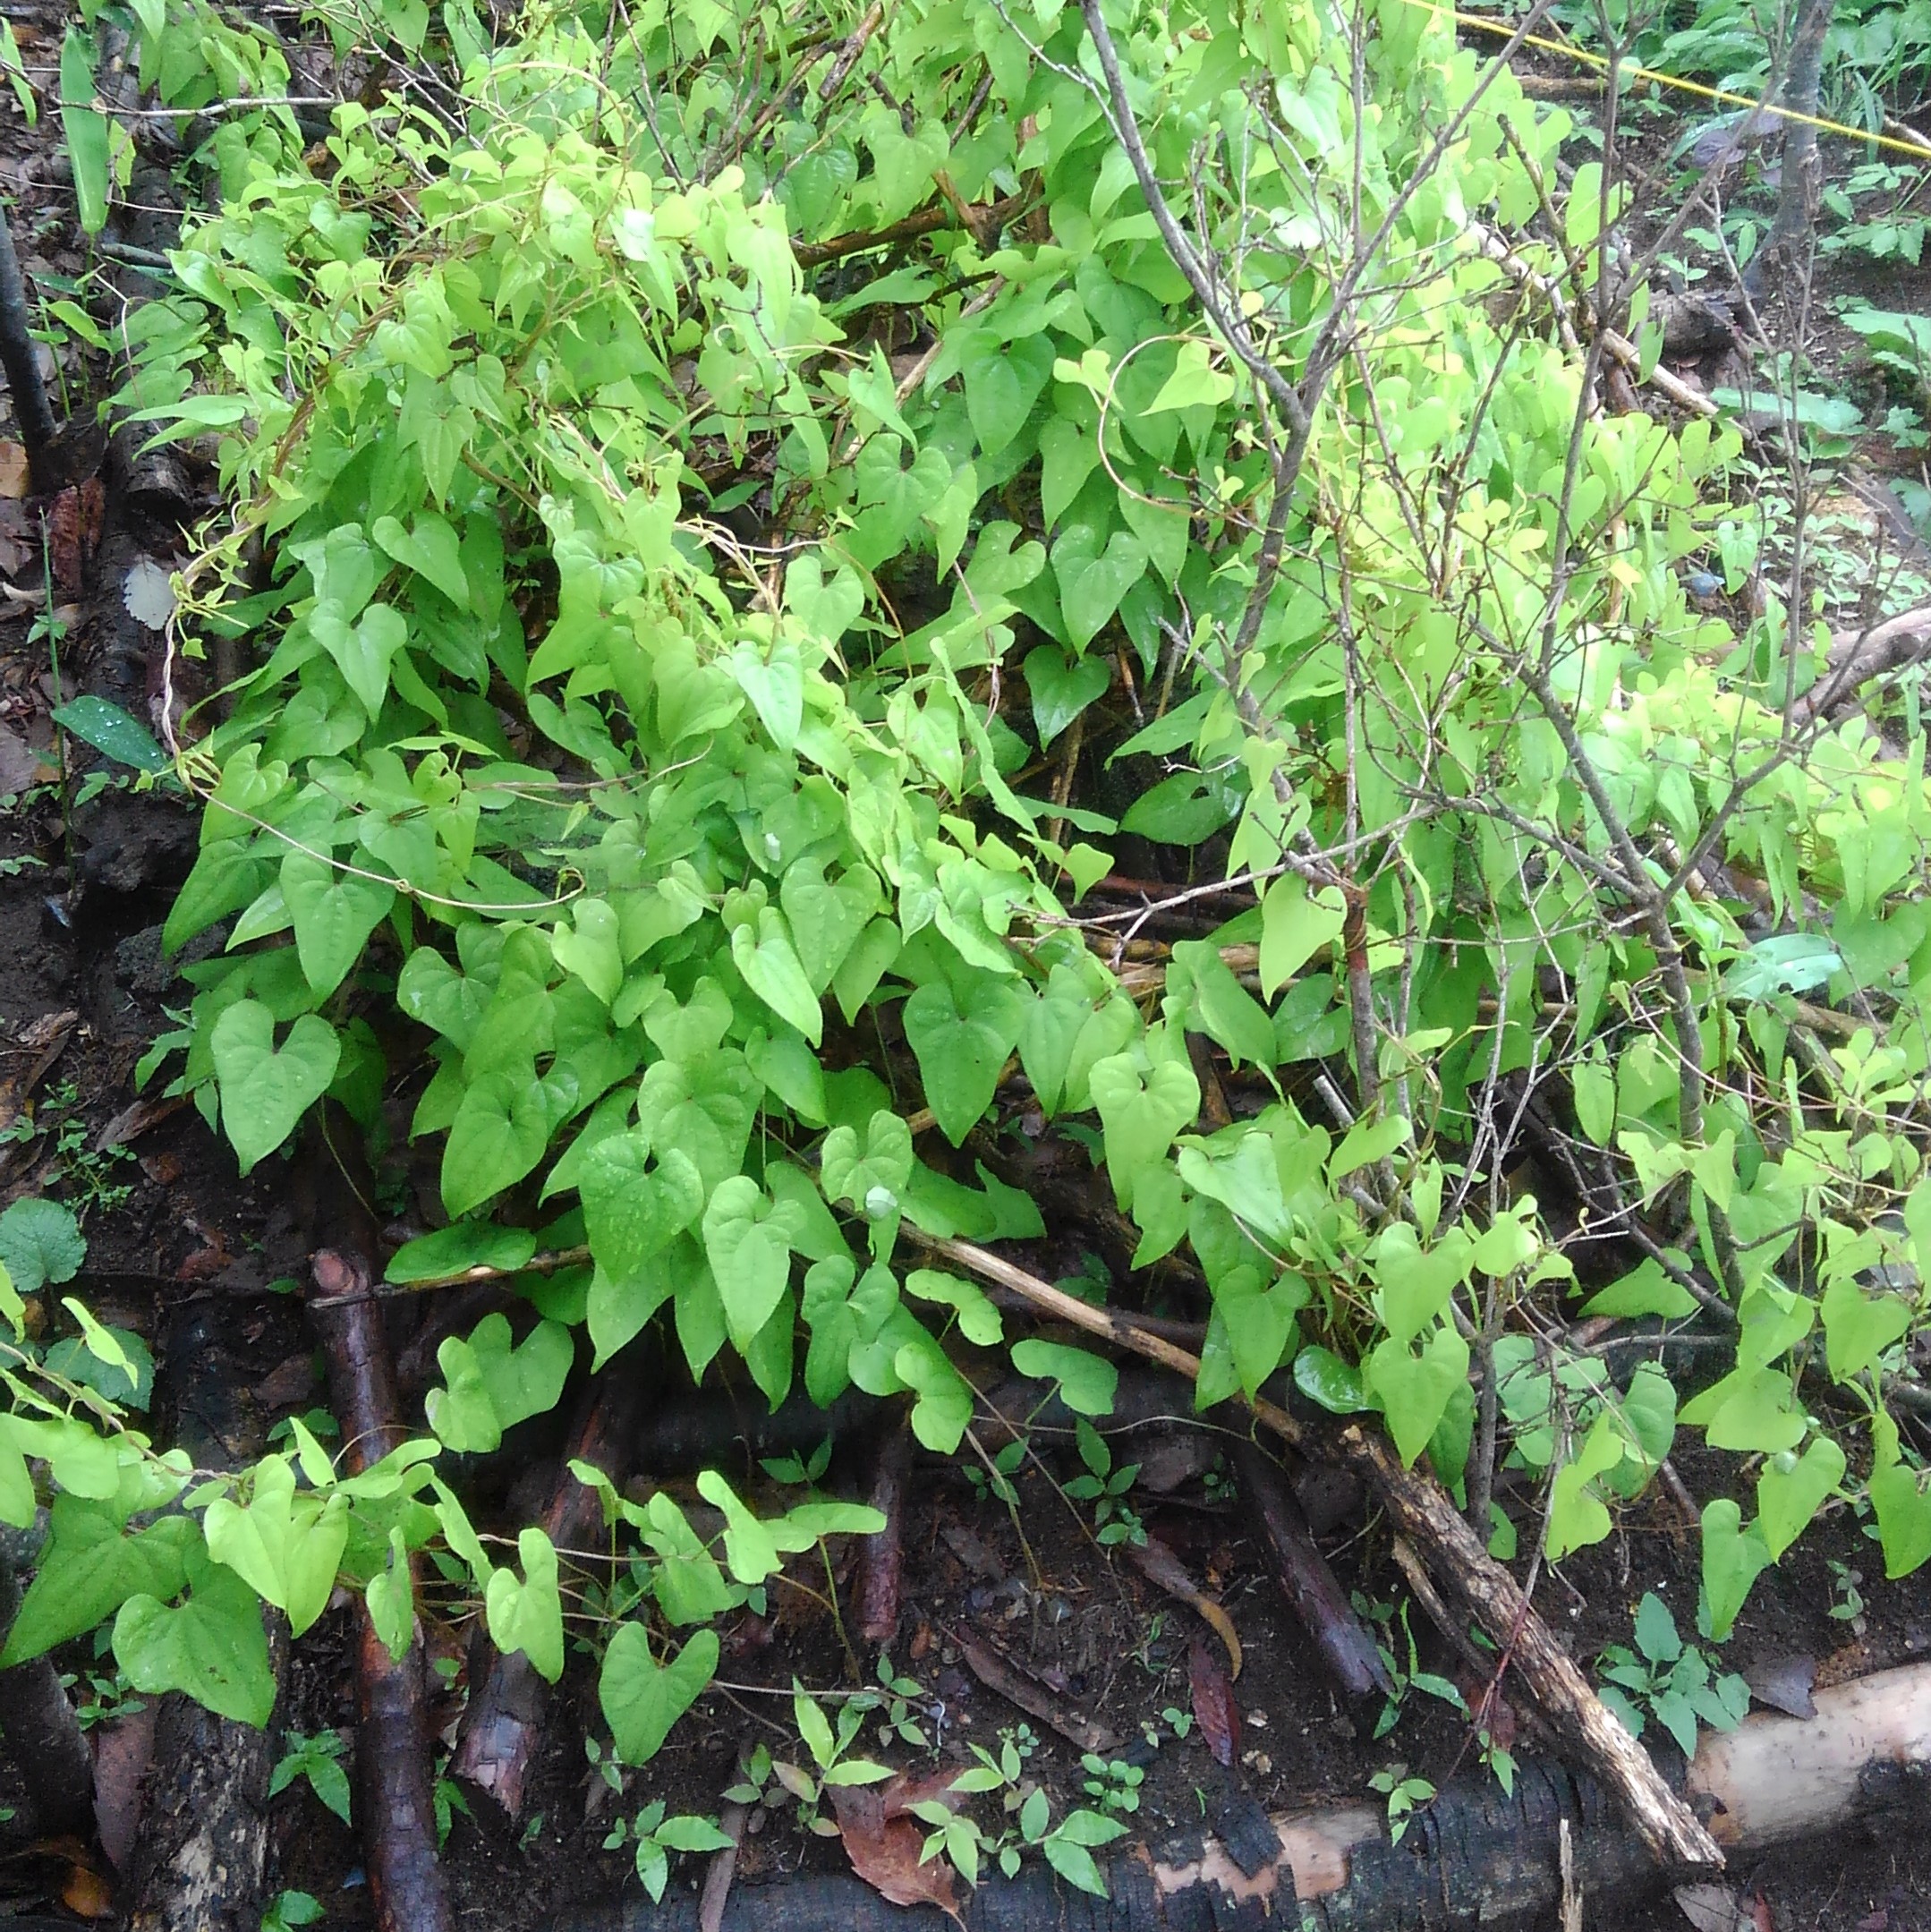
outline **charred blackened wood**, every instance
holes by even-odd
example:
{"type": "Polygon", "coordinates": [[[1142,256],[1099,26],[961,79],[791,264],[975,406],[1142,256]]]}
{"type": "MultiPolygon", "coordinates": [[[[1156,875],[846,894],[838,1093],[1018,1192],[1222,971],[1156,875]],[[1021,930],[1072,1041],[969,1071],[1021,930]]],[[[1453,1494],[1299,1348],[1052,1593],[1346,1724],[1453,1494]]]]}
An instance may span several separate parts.
{"type": "MultiPolygon", "coordinates": [[[[156,1711],[153,1757],[156,1773],[146,1789],[132,1871],[131,1932],[256,1932],[261,1915],[268,1858],[268,1803],[274,1754],[268,1732],[213,1713],[177,1691],[162,1698],[156,1711]]],[[[243,1393],[251,1380],[238,1329],[242,1305],[225,1296],[181,1304],[171,1312],[161,1338],[156,1379],[155,1414],[165,1438],[189,1453],[199,1469],[228,1470],[253,1458],[262,1449],[260,1420],[243,1393]]],[[[278,1674],[285,1655],[285,1625],[278,1613],[266,1613],[271,1664],[278,1674]]]]}
{"type": "MultiPolygon", "coordinates": [[[[0,1672],[0,1740],[20,1774],[32,1808],[32,1822],[41,1836],[70,1834],[85,1841],[93,1835],[93,1784],[91,1763],[87,1744],[51,1656],[40,1655],[0,1672]]],[[[4,1645],[20,1605],[21,1594],[13,1563],[0,1553],[0,1645],[4,1645]]]]}

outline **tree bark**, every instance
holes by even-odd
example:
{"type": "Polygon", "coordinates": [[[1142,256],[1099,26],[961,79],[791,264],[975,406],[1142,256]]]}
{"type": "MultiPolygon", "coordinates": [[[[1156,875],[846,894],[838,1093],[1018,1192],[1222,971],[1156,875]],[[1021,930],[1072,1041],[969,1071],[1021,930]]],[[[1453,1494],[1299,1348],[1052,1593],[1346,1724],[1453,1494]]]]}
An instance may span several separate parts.
{"type": "MultiPolygon", "coordinates": [[[[28,1791],[35,1826],[43,1837],[69,1834],[86,1841],[93,1835],[93,1777],[89,1750],[51,1656],[40,1655],[0,1672],[0,1736],[28,1791]]],[[[21,1593],[13,1563],[0,1553],[0,1646],[4,1644],[19,1608],[21,1593]]]]}

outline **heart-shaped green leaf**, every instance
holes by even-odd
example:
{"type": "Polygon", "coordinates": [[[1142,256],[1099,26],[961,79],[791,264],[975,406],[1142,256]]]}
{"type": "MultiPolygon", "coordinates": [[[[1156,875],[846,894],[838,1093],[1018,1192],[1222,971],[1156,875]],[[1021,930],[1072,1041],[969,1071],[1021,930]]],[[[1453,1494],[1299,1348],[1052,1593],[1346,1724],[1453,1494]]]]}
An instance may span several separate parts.
{"type": "Polygon", "coordinates": [[[379,516],[370,527],[370,537],[388,556],[426,580],[459,609],[468,609],[471,594],[462,563],[457,535],[446,519],[433,511],[422,510],[416,514],[412,529],[406,530],[395,516],[379,516]]]}
{"type": "Polygon", "coordinates": [[[710,1684],[717,1667],[719,1647],[717,1633],[710,1630],[697,1630],[670,1664],[659,1666],[652,1658],[649,1636],[642,1624],[634,1621],[622,1624],[608,1647],[600,1674],[599,1698],[618,1758],[628,1766],[642,1766],[656,1755],[676,1723],[710,1684]]]}
{"type": "Polygon", "coordinates": [[[749,923],[738,925],[731,935],[732,957],[751,990],[775,1013],[816,1046],[822,1038],[822,1011],[817,993],[802,964],[785,916],[777,909],[766,906],[757,914],[755,928],[749,923]]]}
{"type": "Polygon", "coordinates": [[[1757,1521],[1772,1560],[1776,1562],[1809,1523],[1818,1509],[1841,1482],[1847,1464],[1843,1450],[1832,1438],[1819,1434],[1799,1458],[1789,1451],[1766,1460],[1757,1482],[1757,1521]]]}
{"type": "Polygon", "coordinates": [[[210,1034],[210,1051],[220,1091],[222,1124],[244,1174],[290,1136],[305,1109],[328,1091],[339,1062],[340,1043],[334,1028],[317,1014],[305,1014],[295,1020],[279,1051],[274,1045],[274,1018],[267,1007],[255,1000],[242,1000],[224,1009],[210,1034]]]}
{"type": "Polygon", "coordinates": [[[798,961],[813,992],[822,994],[856,942],[878,906],[878,894],[870,875],[858,869],[848,872],[835,884],[825,881],[822,860],[808,856],[795,861],[786,872],[780,889],[780,900],[798,961]]]}
{"type": "Polygon", "coordinates": [[[1130,1055],[1119,1054],[1094,1063],[1088,1077],[1092,1098],[1102,1119],[1109,1172],[1120,1206],[1130,1207],[1137,1175],[1162,1160],[1176,1136],[1196,1119],[1200,1107],[1200,1084],[1188,1067],[1166,1060],[1144,1073],[1130,1055]]]}
{"type": "Polygon", "coordinates": [[[190,1546],[186,1562],[190,1596],[172,1609],[147,1594],[132,1596],[122,1604],[114,1625],[113,1646],[116,1661],[134,1689],[155,1696],[177,1689],[217,1715],[259,1728],[267,1725],[276,1699],[276,1679],[270,1665],[259,1597],[248,1582],[190,1546]]]}
{"type": "Polygon", "coordinates": [[[504,1430],[556,1405],[569,1371],[574,1353],[568,1330],[558,1322],[540,1321],[521,1344],[514,1347],[507,1316],[496,1312],[483,1318],[467,1339],[450,1335],[439,1345],[438,1358],[447,1386],[429,1392],[426,1409],[430,1427],[447,1448],[463,1453],[487,1453],[499,1446],[504,1430]]]}
{"type": "Polygon", "coordinates": [[[370,604],[353,623],[345,620],[337,609],[325,601],[312,613],[310,624],[316,637],[336,663],[348,685],[372,720],[379,715],[390,685],[394,660],[408,641],[408,623],[402,613],[386,603],[370,604]]]}
{"type": "Polygon", "coordinates": [[[1149,561],[1145,546],[1131,530],[1115,528],[1102,549],[1098,532],[1083,523],[1068,527],[1052,547],[1051,558],[1069,641],[1076,649],[1083,648],[1113,616],[1129,590],[1146,574],[1149,561]]]}
{"type": "Polygon", "coordinates": [[[821,1154],[820,1179],[828,1199],[846,1201],[874,1221],[897,1211],[914,1165],[911,1129],[902,1119],[887,1109],[875,1111],[868,1124],[863,1151],[855,1129],[846,1124],[833,1128],[826,1137],[821,1154]]]}
{"type": "Polygon", "coordinates": [[[1417,1357],[1405,1344],[1385,1338],[1362,1364],[1364,1385],[1376,1400],[1404,1462],[1411,1464],[1427,1445],[1456,1389],[1467,1383],[1469,1358],[1467,1343],[1452,1328],[1437,1327],[1417,1357]]]}
{"type": "Polygon", "coordinates": [[[1066,1407],[1089,1417],[1110,1414],[1117,1393],[1119,1373],[1116,1366],[1082,1349],[1029,1337],[1014,1344],[1011,1352],[1013,1366],[1021,1375],[1056,1382],[1066,1407]]]}
{"type": "Polygon", "coordinates": [[[293,921],[298,955],[305,978],[318,999],[332,993],[359,960],[370,935],[395,903],[395,889],[387,883],[360,877],[302,851],[290,851],[283,860],[279,876],[284,901],[293,921]]]}
{"type": "Polygon", "coordinates": [[[618,915],[607,900],[583,898],[572,906],[573,925],[558,925],[551,934],[551,945],[557,965],[581,980],[605,1007],[612,1005],[624,983],[624,960],[620,944],[618,915]]]}
{"type": "Polygon", "coordinates": [[[1042,751],[1048,749],[1053,740],[1086,706],[1105,694],[1112,673],[1104,657],[1078,658],[1068,663],[1066,653],[1057,645],[1046,644],[1033,650],[1025,660],[1024,673],[1032,699],[1034,724],[1042,751]]]}
{"type": "Polygon", "coordinates": [[[470,1082],[455,1115],[442,1160],[441,1187],[446,1212],[458,1219],[535,1169],[548,1145],[551,1122],[551,1100],[543,1085],[530,1072],[495,1071],[470,1082]]]}
{"type": "Polygon", "coordinates": [[[730,1338],[741,1352],[747,1349],[780,1303],[788,1281],[792,1244],[800,1217],[789,1202],[773,1203],[747,1175],[736,1175],[724,1181],[714,1192],[704,1212],[702,1229],[704,1247],[721,1299],[730,1338]]]}
{"type": "Polygon", "coordinates": [[[617,1281],[636,1276],[681,1230],[694,1222],[703,1204],[702,1183],[695,1165],[678,1147],[666,1147],[654,1170],[649,1166],[651,1138],[636,1129],[612,1134],[598,1143],[581,1163],[578,1186],[584,1209],[587,1237],[595,1260],[617,1281]]]}
{"type": "Polygon", "coordinates": [[[960,1004],[944,981],[930,981],[915,989],[904,1006],[905,1035],[917,1058],[927,1101],[940,1128],[958,1146],[991,1102],[1000,1071],[1017,1042],[1028,1002],[1010,983],[991,975],[976,975],[960,1004]]]}
{"type": "Polygon", "coordinates": [[[493,1570],[484,1593],[489,1635],[499,1652],[525,1654],[539,1674],[552,1684],[560,1677],[565,1662],[557,1557],[548,1536],[539,1528],[526,1528],[519,1532],[518,1551],[523,1574],[521,1579],[506,1569],[493,1570]]]}
{"type": "Polygon", "coordinates": [[[261,1597],[287,1612],[292,1635],[299,1636],[315,1621],[330,1599],[347,1536],[347,1498],[338,1494],[324,1497],[310,1490],[296,1494],[292,1465],[282,1456],[268,1456],[254,1468],[247,1507],[224,1496],[211,1501],[202,1519],[208,1553],[246,1580],[261,1597]]]}
{"type": "Polygon", "coordinates": [[[1761,1528],[1753,1522],[1746,1531],[1742,1527],[1740,1506],[1731,1498],[1719,1498],[1706,1505],[1701,1517],[1703,1583],[1709,1613],[1711,1638],[1720,1642],[1726,1638],[1757,1576],[1772,1559],[1761,1528]]]}
{"type": "Polygon", "coordinates": [[[1825,1332],[1827,1364],[1833,1379],[1843,1382],[1865,1370],[1909,1330],[1914,1313],[1912,1301],[1894,1294],[1867,1293],[1853,1278],[1841,1275],[1831,1282],[1821,1299],[1821,1316],[1825,1332]]]}

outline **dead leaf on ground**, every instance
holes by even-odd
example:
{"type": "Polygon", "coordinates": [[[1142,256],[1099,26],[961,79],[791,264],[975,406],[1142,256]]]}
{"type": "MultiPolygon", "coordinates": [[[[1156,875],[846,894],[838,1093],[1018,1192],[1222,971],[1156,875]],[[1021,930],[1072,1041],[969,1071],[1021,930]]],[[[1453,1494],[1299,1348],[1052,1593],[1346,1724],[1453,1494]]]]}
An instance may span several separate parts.
{"type": "Polygon", "coordinates": [[[123,601],[129,614],[146,628],[163,632],[174,615],[176,606],[168,567],[146,556],[136,558],[130,566],[123,581],[123,601]]]}
{"type": "Polygon", "coordinates": [[[28,492],[30,482],[28,455],[22,444],[11,441],[0,441],[0,496],[13,499],[23,498],[28,492]]]}
{"type": "Polygon", "coordinates": [[[1760,1890],[1740,1894],[1720,1884],[1697,1884],[1676,1887],[1672,1897],[1697,1932],[1774,1932],[1774,1923],[1767,1901],[1760,1890]]]}
{"type": "Polygon", "coordinates": [[[114,1887],[109,1879],[89,1865],[76,1863],[72,1867],[61,1894],[62,1904],[80,1917],[92,1920],[106,1919],[115,1915],[114,1887]]]}
{"type": "Polygon", "coordinates": [[[920,1856],[927,1834],[926,1827],[901,1812],[889,1816],[883,1792],[840,1786],[830,1792],[840,1836],[855,1873],[888,1902],[901,1906],[934,1904],[961,1925],[951,1867],[939,1857],[922,1863],[920,1856]]]}
{"type": "Polygon", "coordinates": [[[1195,1638],[1189,1648],[1189,1677],[1193,1713],[1215,1761],[1224,1767],[1231,1766],[1238,1747],[1242,1717],[1230,1680],[1218,1655],[1204,1640],[1195,1638]]]}
{"type": "Polygon", "coordinates": [[[0,795],[18,796],[32,787],[39,761],[38,756],[26,742],[11,730],[0,729],[0,795]]]}

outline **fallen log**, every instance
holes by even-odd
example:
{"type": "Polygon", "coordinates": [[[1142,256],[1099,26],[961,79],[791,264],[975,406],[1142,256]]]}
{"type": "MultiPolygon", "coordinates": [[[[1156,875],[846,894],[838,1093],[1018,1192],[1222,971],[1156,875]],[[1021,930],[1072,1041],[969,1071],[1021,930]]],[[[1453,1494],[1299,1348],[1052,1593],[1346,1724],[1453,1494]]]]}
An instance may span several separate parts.
{"type": "MultiPolygon", "coordinates": [[[[451,1932],[451,1913],[438,1860],[421,1638],[418,1630],[400,1663],[393,1659],[362,1604],[357,1604],[356,1806],[377,1932],[451,1932]]],[[[380,1300],[372,1292],[367,1266],[359,1257],[323,1249],[310,1259],[314,1286],[329,1305],[310,1313],[326,1356],[333,1406],[342,1430],[345,1462],[351,1475],[360,1474],[404,1442],[380,1300]]]]}
{"type": "MultiPolygon", "coordinates": [[[[541,1737],[551,1689],[523,1652],[506,1655],[491,1651],[489,1664],[466,1708],[451,1761],[451,1772],[484,1797],[510,1822],[522,1812],[525,1781],[541,1737]]],[[[576,1426],[541,1526],[557,1550],[583,1549],[603,1539],[602,1503],[596,1491],[577,1479],[567,1466],[573,1460],[592,1464],[620,1485],[629,1473],[631,1440],[643,1392],[645,1365],[627,1350],[598,1376],[576,1426]]]]}
{"type": "MultiPolygon", "coordinates": [[[[1613,1891],[1619,1907],[1668,1885],[1644,1841],[1623,1827],[1603,1788],[1552,1764],[1524,1761],[1510,1795],[1485,1775],[1456,1780],[1411,1818],[1399,1843],[1392,1842],[1379,1801],[1276,1815],[1279,1856],[1248,1872],[1213,1838],[1121,1851],[1106,1862],[1107,1902],[1067,1891],[1034,1865],[1012,1882],[989,1879],[962,1910],[966,1932],[1195,1932],[1276,1925],[1312,1932],[1457,1932],[1508,1919],[1545,1924],[1564,1896],[1564,1855],[1582,1902],[1613,1891]]],[[[1688,1790],[1712,1811],[1716,1835],[1739,1853],[1753,1854],[1800,1836],[1839,1831],[1859,1819],[1874,1829],[1898,1828],[1894,1807],[1931,1775],[1931,1665],[1914,1665],[1817,1693],[1815,1720],[1758,1714],[1731,1733],[1706,1733],[1689,1771],[1688,1790]]],[[[716,1932],[947,1932],[956,1922],[936,1908],[892,1906],[855,1879],[812,1877],[736,1891],[716,1932]]],[[[696,1932],[696,1902],[683,1897],[640,1918],[628,1905],[566,1916],[555,1932],[696,1932]]]]}
{"type": "MultiPolygon", "coordinates": [[[[1614,1793],[1637,1833],[1662,1866],[1676,1869],[1723,1865],[1719,1847],[1601,1700],[1509,1573],[1486,1550],[1433,1477],[1404,1467],[1380,1433],[1353,1423],[1333,1432],[1305,1425],[1275,1403],[1258,1399],[1246,1405],[1256,1419],[1296,1450],[1340,1460],[1363,1481],[1450,1596],[1460,1603],[1515,1669],[1540,1712],[1588,1771],[1614,1793]]],[[[983,1279],[996,1281],[1060,1321],[1196,1380],[1199,1358],[1137,1327],[1130,1316],[1086,1304],[974,1243],[920,1236],[921,1245],[983,1279]]]]}
{"type": "Polygon", "coordinates": [[[1304,1511],[1281,1471],[1254,1443],[1244,1443],[1234,1451],[1234,1467],[1251,1519],[1257,1519],[1277,1580],[1291,1609],[1308,1632],[1331,1674],[1348,1697],[1361,1699],[1375,1690],[1392,1697],[1394,1684],[1374,1637],[1356,1612],[1314,1539],[1304,1511]]]}

